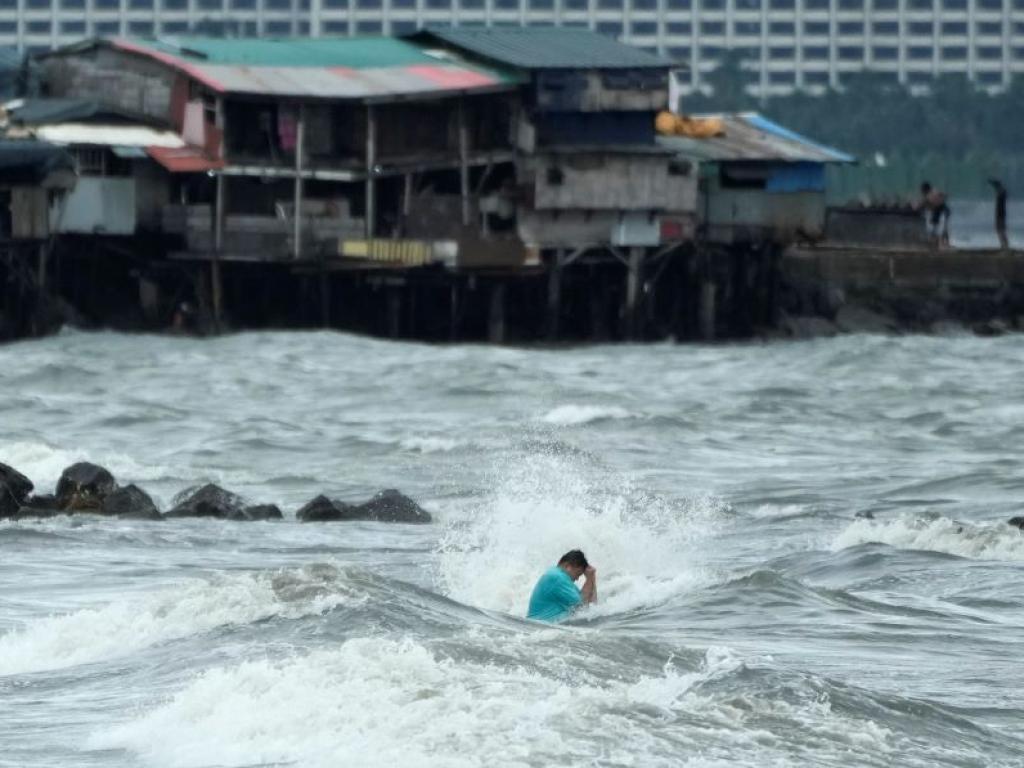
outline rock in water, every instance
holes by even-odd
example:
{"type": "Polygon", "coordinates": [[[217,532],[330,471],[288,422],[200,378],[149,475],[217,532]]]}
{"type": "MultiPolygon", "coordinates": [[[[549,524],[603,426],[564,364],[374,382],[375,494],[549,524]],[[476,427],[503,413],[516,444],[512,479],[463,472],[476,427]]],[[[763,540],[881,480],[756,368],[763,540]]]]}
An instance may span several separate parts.
{"type": "Polygon", "coordinates": [[[366,502],[356,506],[355,511],[358,518],[385,522],[421,523],[428,523],[432,521],[430,514],[423,509],[414,501],[395,489],[388,489],[382,491],[366,502]]]}
{"type": "Polygon", "coordinates": [[[177,496],[175,507],[166,513],[167,518],[178,517],[209,517],[233,520],[248,520],[245,511],[245,504],[241,497],[211,483],[194,490],[190,489],[177,496]]]}
{"type": "Polygon", "coordinates": [[[283,514],[279,507],[273,504],[250,505],[244,509],[246,519],[255,521],[258,520],[279,520],[283,518],[283,514]]]}
{"type": "Polygon", "coordinates": [[[63,513],[59,506],[56,496],[52,495],[33,495],[26,499],[23,504],[17,511],[17,517],[21,518],[26,517],[52,517],[63,513]]]}
{"type": "Polygon", "coordinates": [[[117,488],[113,475],[103,467],[86,462],[79,462],[65,469],[57,485],[56,495],[60,508],[67,511],[98,510],[105,498],[117,488]]]}
{"type": "Polygon", "coordinates": [[[113,491],[103,501],[99,511],[103,514],[135,519],[158,520],[163,518],[151,497],[144,491],[135,485],[131,484],[113,491]]]}
{"type": "Polygon", "coordinates": [[[1017,516],[1012,518],[1008,521],[1009,525],[1016,527],[1024,531],[1024,516],[1017,516]]]}
{"type": "Polygon", "coordinates": [[[321,494],[307,503],[296,512],[296,519],[302,522],[316,522],[350,520],[359,519],[354,514],[354,506],[342,502],[332,500],[321,494]]]}
{"type": "Polygon", "coordinates": [[[33,483],[26,477],[8,465],[0,463],[0,518],[16,515],[28,496],[34,487],[33,483]]]}

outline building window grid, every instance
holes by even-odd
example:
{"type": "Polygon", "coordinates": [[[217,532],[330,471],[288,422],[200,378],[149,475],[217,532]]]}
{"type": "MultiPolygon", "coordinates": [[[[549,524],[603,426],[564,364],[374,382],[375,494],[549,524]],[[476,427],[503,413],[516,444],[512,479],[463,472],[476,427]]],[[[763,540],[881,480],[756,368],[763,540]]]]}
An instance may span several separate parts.
{"type": "MultiPolygon", "coordinates": [[[[690,51],[691,64],[698,63],[698,40],[707,34],[718,48],[761,48],[761,61],[768,72],[787,65],[797,72],[797,85],[803,84],[802,72],[821,63],[804,59],[805,41],[825,31],[808,25],[824,22],[827,26],[829,76],[853,63],[892,65],[888,52],[881,61],[873,52],[889,48],[888,41],[899,40],[898,66],[903,74],[930,64],[932,71],[965,71],[974,78],[978,73],[1016,70],[1020,62],[1018,36],[1024,33],[1024,0],[985,3],[980,0],[898,0],[895,8],[889,0],[684,0],[621,0],[622,8],[601,8],[596,0],[575,0],[571,8],[568,0],[490,0],[437,4],[414,0],[409,7],[399,0],[383,0],[378,8],[357,7],[358,0],[349,0],[348,8],[324,2],[320,30],[326,34],[347,24],[350,33],[380,21],[382,33],[397,25],[403,33],[408,24],[449,20],[468,23],[575,23],[601,27],[658,50],[690,51]],[[768,55],[772,41],[791,43],[788,54],[768,55]],[[877,26],[878,21],[904,24],[903,34],[877,26]],[[926,38],[931,51],[930,62],[923,50],[926,38]],[[960,43],[966,43],[967,57],[964,62],[960,43]],[[860,46],[862,56],[854,57],[854,46],[860,46]],[[951,62],[943,53],[947,48],[953,57],[951,62]]],[[[268,7],[266,0],[170,0],[151,0],[151,10],[146,0],[122,0],[114,8],[93,0],[84,0],[88,33],[111,34],[113,30],[143,32],[151,22],[153,31],[179,32],[182,20],[191,22],[206,13],[224,14],[230,10],[241,21],[256,17],[277,34],[289,22],[292,29],[305,29],[305,3],[297,3],[298,10],[268,7]]],[[[57,38],[76,34],[83,9],[64,3],[47,9],[26,7],[22,4],[19,41],[28,36],[57,38]],[[49,31],[43,32],[42,21],[49,21],[49,31]]],[[[696,85],[700,82],[702,67],[694,67],[696,85]]]]}

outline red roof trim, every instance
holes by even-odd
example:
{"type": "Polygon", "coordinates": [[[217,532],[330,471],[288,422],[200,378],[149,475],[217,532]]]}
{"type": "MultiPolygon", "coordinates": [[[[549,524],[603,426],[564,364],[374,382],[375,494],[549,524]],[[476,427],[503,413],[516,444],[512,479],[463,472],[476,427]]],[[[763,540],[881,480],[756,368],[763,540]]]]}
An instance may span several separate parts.
{"type": "Polygon", "coordinates": [[[473,70],[453,67],[428,65],[413,65],[406,67],[407,71],[417,75],[437,85],[452,89],[474,88],[496,84],[496,79],[473,70]]]}
{"type": "Polygon", "coordinates": [[[225,164],[223,160],[212,158],[205,154],[201,148],[188,146],[180,148],[173,148],[150,146],[145,149],[151,158],[171,173],[199,173],[222,169],[225,164]]]}

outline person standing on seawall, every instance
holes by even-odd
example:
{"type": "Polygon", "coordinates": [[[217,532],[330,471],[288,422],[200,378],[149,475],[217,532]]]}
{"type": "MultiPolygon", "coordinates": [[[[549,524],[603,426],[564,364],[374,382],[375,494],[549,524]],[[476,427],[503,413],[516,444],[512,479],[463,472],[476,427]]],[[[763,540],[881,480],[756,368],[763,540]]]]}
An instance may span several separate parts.
{"type": "Polygon", "coordinates": [[[948,207],[946,193],[933,187],[927,180],[920,186],[921,198],[919,208],[924,211],[926,228],[933,247],[945,247],[949,245],[949,221],[952,210],[948,207]]]}
{"type": "Polygon", "coordinates": [[[995,228],[1000,244],[1000,249],[1005,251],[1009,249],[1009,244],[1006,229],[1006,221],[1007,191],[1004,185],[998,179],[989,179],[989,184],[993,187],[995,194],[995,228]]]}
{"type": "Polygon", "coordinates": [[[597,599],[596,584],[596,571],[588,562],[583,552],[577,549],[565,553],[559,560],[556,566],[549,568],[539,579],[531,595],[527,618],[543,621],[555,622],[567,618],[580,606],[594,603],[597,599]],[[586,577],[582,589],[578,588],[575,583],[582,576],[586,577]]]}

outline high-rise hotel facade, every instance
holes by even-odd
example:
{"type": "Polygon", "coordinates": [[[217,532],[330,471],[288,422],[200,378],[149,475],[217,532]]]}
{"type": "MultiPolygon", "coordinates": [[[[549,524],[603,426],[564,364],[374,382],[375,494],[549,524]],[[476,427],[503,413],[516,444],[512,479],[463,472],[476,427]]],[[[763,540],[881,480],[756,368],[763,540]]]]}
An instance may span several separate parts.
{"type": "Polygon", "coordinates": [[[207,32],[249,36],[404,34],[426,25],[558,25],[589,28],[673,58],[690,69],[680,80],[686,90],[701,86],[726,50],[737,50],[758,68],[757,90],[771,95],[799,88],[815,91],[840,84],[844,74],[865,69],[883,72],[908,85],[923,85],[942,73],[965,73],[982,88],[1002,89],[1016,76],[1024,76],[1024,0],[0,0],[0,45],[32,51],[44,50],[90,36],[172,36],[207,32]]]}

